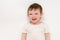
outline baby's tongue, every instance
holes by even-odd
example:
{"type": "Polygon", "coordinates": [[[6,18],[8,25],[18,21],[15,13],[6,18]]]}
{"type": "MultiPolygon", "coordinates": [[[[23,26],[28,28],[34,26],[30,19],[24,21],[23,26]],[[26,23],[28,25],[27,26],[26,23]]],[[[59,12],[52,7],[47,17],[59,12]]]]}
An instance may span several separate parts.
{"type": "Polygon", "coordinates": [[[36,20],[36,18],[31,19],[34,20],[36,20]]]}

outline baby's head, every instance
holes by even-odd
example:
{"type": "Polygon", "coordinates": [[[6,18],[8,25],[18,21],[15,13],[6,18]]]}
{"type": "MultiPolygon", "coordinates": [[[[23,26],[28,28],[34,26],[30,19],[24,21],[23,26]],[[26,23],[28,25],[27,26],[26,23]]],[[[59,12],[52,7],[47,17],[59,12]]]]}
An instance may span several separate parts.
{"type": "Polygon", "coordinates": [[[34,24],[39,23],[43,13],[42,14],[42,9],[41,5],[40,5],[36,3],[32,3],[34,4],[30,5],[27,12],[29,12],[27,14],[30,22],[34,24]]]}

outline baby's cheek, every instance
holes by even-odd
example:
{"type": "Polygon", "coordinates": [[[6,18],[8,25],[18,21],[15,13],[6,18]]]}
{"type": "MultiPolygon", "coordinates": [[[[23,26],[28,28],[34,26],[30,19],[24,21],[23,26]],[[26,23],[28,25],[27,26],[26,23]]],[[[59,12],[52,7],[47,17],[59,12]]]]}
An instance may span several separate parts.
{"type": "Polygon", "coordinates": [[[33,18],[29,18],[30,22],[32,19],[33,18]]]}

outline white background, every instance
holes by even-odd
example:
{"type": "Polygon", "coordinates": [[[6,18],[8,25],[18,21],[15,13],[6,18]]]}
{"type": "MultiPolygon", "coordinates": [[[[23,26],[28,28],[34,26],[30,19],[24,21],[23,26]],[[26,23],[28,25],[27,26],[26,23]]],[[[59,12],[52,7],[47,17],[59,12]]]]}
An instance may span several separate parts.
{"type": "Polygon", "coordinates": [[[34,1],[30,0],[0,0],[0,40],[21,40],[21,34],[22,28],[24,23],[27,22],[27,14],[26,16],[27,12],[26,14],[28,6],[33,3],[35,2],[41,4],[44,10],[43,9],[44,13],[44,23],[45,21],[48,25],[50,29],[51,36],[51,40],[60,40],[60,30],[59,32],[60,28],[60,0],[32,0],[34,1]]]}

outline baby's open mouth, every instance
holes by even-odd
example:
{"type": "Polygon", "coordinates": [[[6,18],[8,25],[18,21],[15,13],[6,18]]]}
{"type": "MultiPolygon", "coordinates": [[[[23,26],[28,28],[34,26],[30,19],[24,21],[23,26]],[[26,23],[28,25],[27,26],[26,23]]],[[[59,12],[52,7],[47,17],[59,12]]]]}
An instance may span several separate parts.
{"type": "Polygon", "coordinates": [[[38,19],[36,18],[31,19],[34,21],[38,19]]]}

